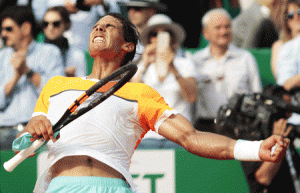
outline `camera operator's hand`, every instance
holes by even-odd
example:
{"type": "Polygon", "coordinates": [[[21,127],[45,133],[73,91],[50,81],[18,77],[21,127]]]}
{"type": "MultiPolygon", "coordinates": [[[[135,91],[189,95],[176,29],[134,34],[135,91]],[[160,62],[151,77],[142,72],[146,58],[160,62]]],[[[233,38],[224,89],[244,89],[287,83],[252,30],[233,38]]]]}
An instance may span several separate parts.
{"type": "Polygon", "coordinates": [[[260,147],[259,156],[263,162],[264,161],[279,162],[282,160],[286,153],[286,151],[290,141],[288,138],[283,138],[282,136],[278,135],[273,135],[263,141],[260,147]],[[276,148],[274,152],[272,154],[272,149],[276,144],[276,148]]]}
{"type": "Polygon", "coordinates": [[[292,127],[293,126],[286,127],[287,123],[287,119],[282,118],[280,119],[279,120],[274,122],[273,127],[273,135],[279,135],[285,137],[286,137],[290,134],[292,127]]]}

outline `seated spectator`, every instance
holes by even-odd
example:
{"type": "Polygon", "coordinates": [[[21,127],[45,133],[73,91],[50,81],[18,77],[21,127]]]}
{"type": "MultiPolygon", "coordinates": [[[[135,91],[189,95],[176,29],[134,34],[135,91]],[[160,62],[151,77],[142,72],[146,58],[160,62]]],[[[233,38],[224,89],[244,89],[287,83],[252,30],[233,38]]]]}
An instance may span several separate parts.
{"type": "MultiPolygon", "coordinates": [[[[148,22],[147,27],[143,31],[141,35],[141,41],[145,46],[145,50],[142,56],[142,60],[138,65],[138,71],[132,80],[132,82],[142,82],[152,87],[162,95],[167,103],[189,120],[192,119],[191,109],[192,103],[197,99],[197,89],[195,77],[196,75],[194,65],[190,59],[177,56],[175,53],[185,39],[185,32],[181,25],[173,22],[168,16],[161,14],[153,15],[148,22]],[[164,45],[160,45],[158,37],[163,32],[168,32],[170,39],[169,43],[165,41],[164,45]],[[159,46],[164,46],[163,51],[159,52],[159,46]],[[160,74],[164,68],[166,70],[165,74],[160,74]],[[158,69],[161,67],[162,70],[158,69]]],[[[154,132],[149,131],[144,138],[139,146],[141,148],[156,148],[179,147],[178,145],[168,140],[154,132]]]]}
{"type": "Polygon", "coordinates": [[[37,33],[36,30],[36,25],[32,11],[28,7],[16,6],[5,9],[1,15],[1,35],[5,43],[6,47],[0,51],[0,109],[0,145],[1,149],[11,149],[12,142],[17,134],[30,119],[40,92],[43,87],[51,77],[58,75],[63,75],[63,68],[62,57],[59,50],[56,46],[48,44],[38,44],[34,39],[37,33]]]}
{"type": "Polygon", "coordinates": [[[205,38],[209,43],[207,47],[197,52],[193,56],[193,60],[196,66],[199,96],[196,105],[196,117],[195,127],[197,130],[214,132],[214,120],[217,115],[218,110],[220,106],[228,102],[229,98],[235,93],[245,93],[260,92],[262,88],[259,73],[255,59],[250,52],[235,46],[231,44],[232,37],[231,24],[231,17],[225,9],[221,8],[216,8],[207,12],[202,19],[203,34],[205,38]]]}
{"type": "Polygon", "coordinates": [[[45,42],[53,44],[59,47],[61,51],[63,58],[65,70],[65,75],[69,77],[82,76],[86,76],[86,61],[84,52],[74,46],[69,44],[68,40],[62,34],[69,29],[71,25],[71,20],[70,22],[69,14],[66,8],[62,6],[56,6],[48,9],[44,17],[43,24],[43,29],[45,36],[45,42]]]}
{"type": "Polygon", "coordinates": [[[280,38],[272,45],[272,53],[271,64],[273,75],[276,79],[276,63],[278,52],[282,45],[286,42],[296,37],[300,34],[300,1],[298,0],[287,0],[285,7],[283,21],[282,33],[280,38]]]}

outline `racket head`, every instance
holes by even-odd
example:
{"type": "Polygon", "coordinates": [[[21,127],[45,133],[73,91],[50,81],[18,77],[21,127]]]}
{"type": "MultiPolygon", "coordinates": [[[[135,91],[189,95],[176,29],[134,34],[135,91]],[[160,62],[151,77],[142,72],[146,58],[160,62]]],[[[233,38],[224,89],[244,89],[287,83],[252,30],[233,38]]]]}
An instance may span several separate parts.
{"type": "Polygon", "coordinates": [[[130,63],[116,70],[110,75],[100,80],[96,83],[90,88],[82,95],[68,108],[64,114],[60,119],[53,127],[53,132],[59,131],[60,129],[79,117],[95,107],[104,101],[109,97],[112,95],[124,85],[133,77],[137,70],[137,66],[134,64],[130,63]],[[101,94],[101,96],[97,97],[96,97],[87,105],[83,108],[77,108],[79,107],[92,95],[98,90],[109,83],[111,83],[111,81],[114,81],[114,85],[109,89],[101,94]]]}

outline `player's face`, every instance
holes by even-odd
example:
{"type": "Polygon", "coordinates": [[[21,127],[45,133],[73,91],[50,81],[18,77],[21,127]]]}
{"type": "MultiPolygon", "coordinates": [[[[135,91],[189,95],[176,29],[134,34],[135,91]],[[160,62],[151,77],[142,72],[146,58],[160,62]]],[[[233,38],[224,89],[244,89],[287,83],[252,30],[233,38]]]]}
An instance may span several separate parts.
{"type": "Polygon", "coordinates": [[[205,28],[204,31],[204,35],[207,40],[212,44],[216,45],[217,46],[228,46],[231,41],[232,37],[231,27],[231,23],[230,18],[227,17],[227,16],[220,14],[219,14],[211,17],[211,19],[209,23],[205,28]]]}
{"type": "Polygon", "coordinates": [[[45,14],[43,24],[43,29],[46,37],[51,40],[54,40],[62,36],[66,28],[66,24],[64,23],[63,22],[61,17],[59,13],[54,11],[50,11],[45,14]]]}
{"type": "Polygon", "coordinates": [[[123,35],[122,23],[116,18],[112,16],[105,16],[99,20],[94,26],[91,33],[90,32],[89,43],[89,50],[90,54],[92,57],[101,53],[104,53],[108,51],[111,53],[116,53],[120,52],[122,46],[125,42],[123,35]]]}
{"type": "Polygon", "coordinates": [[[17,23],[13,20],[9,18],[5,18],[2,22],[1,26],[2,28],[1,35],[5,42],[6,46],[16,48],[20,45],[24,37],[23,36],[22,32],[21,27],[17,25],[17,23]]]}

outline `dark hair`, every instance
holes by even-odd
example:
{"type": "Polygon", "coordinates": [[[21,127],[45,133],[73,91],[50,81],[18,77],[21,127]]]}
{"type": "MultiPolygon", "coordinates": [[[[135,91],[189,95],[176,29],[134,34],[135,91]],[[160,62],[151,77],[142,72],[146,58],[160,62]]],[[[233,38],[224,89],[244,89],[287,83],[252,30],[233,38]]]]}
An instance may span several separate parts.
{"type": "Polygon", "coordinates": [[[20,27],[23,23],[28,22],[31,24],[31,33],[34,39],[37,35],[39,33],[39,29],[37,25],[36,21],[31,8],[27,6],[10,6],[6,8],[5,9],[1,14],[1,23],[2,23],[4,19],[9,18],[16,22],[20,27]]]}
{"type": "MultiPolygon", "coordinates": [[[[62,20],[66,25],[67,23],[68,28],[66,29],[67,31],[70,27],[71,22],[70,17],[70,15],[67,9],[63,6],[56,6],[52,7],[48,8],[49,9],[45,12],[47,13],[53,11],[51,12],[56,12],[61,16],[62,20]]],[[[44,17],[46,15],[45,13],[44,17]]]]}
{"type": "Polygon", "coordinates": [[[139,34],[134,24],[133,24],[125,17],[121,14],[117,13],[109,13],[103,16],[111,16],[117,19],[122,23],[123,27],[122,26],[123,32],[123,36],[125,41],[128,42],[132,42],[135,46],[134,50],[131,52],[127,53],[121,65],[122,66],[126,65],[129,62],[133,59],[136,53],[136,47],[138,43],[139,39],[139,34]]]}

